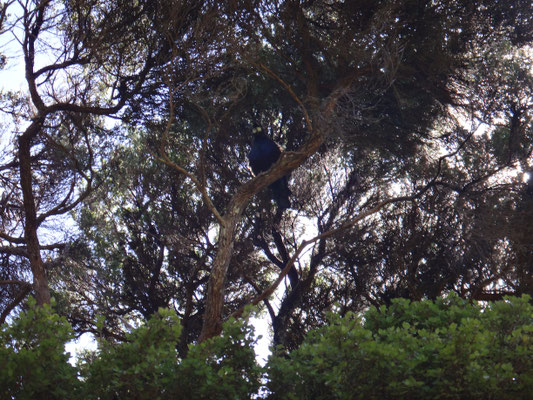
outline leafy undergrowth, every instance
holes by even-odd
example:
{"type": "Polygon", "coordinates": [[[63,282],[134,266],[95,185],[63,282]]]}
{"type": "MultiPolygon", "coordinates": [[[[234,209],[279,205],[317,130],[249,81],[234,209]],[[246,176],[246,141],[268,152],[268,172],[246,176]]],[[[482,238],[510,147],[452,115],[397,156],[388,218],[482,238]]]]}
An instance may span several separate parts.
{"type": "Polygon", "coordinates": [[[371,309],[361,316],[348,315],[343,318],[331,316],[329,325],[309,333],[301,347],[287,355],[279,348],[262,369],[255,361],[253,330],[246,322],[230,321],[225,324],[223,335],[199,345],[191,345],[187,357],[181,359],[176,351],[182,327],[172,311],[162,309],[149,322],[129,333],[127,342],[118,344],[99,340],[99,350],[82,355],[76,366],[70,365],[64,345],[73,335],[70,325],[49,307],[36,307],[34,303],[10,325],[4,324],[0,331],[0,399],[244,399],[265,397],[272,399],[531,399],[533,394],[533,309],[529,297],[511,298],[482,307],[452,296],[434,301],[411,302],[401,299],[395,300],[389,308],[371,309]]]}

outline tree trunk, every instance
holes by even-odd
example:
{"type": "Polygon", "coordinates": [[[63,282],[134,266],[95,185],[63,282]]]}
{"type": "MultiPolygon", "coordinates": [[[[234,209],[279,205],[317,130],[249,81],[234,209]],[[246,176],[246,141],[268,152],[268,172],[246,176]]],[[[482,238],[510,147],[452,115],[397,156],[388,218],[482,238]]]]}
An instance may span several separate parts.
{"type": "Polygon", "coordinates": [[[20,184],[23,196],[23,202],[25,218],[25,223],[24,227],[26,246],[31,269],[33,276],[33,287],[37,304],[41,305],[50,303],[50,291],[47,278],[46,273],[40,252],[40,246],[37,233],[38,226],[35,202],[32,184],[31,155],[31,141],[40,128],[40,121],[34,121],[22,136],[19,137],[20,184]]]}
{"type": "Polygon", "coordinates": [[[230,214],[225,219],[225,224],[220,228],[217,254],[213,264],[209,281],[204,318],[202,329],[199,339],[200,342],[220,334],[222,327],[222,314],[224,302],[224,292],[225,280],[234,248],[236,226],[244,209],[241,207],[235,207],[230,214]]]}

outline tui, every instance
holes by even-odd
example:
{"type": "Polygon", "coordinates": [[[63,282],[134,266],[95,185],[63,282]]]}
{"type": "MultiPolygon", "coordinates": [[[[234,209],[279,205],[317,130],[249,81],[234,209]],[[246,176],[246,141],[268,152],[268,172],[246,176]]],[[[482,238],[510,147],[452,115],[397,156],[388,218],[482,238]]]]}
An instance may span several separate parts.
{"type": "MultiPolygon", "coordinates": [[[[254,131],[255,135],[252,144],[251,149],[248,155],[249,164],[254,174],[256,175],[269,170],[274,163],[279,159],[281,152],[279,147],[276,143],[263,133],[261,132],[261,128],[255,128],[254,131]]],[[[273,199],[277,204],[279,210],[282,211],[291,207],[289,197],[291,193],[288,187],[288,181],[287,176],[284,176],[269,186],[273,199]]]]}

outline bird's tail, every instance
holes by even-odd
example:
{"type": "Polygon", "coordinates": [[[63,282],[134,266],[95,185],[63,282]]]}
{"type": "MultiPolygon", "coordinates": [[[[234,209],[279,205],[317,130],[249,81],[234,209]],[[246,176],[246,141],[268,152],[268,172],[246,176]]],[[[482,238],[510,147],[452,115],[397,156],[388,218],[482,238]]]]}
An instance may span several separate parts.
{"type": "Polygon", "coordinates": [[[291,203],[289,197],[291,193],[288,187],[287,177],[284,177],[270,185],[273,200],[275,201],[278,207],[278,210],[282,211],[291,207],[291,203]]]}

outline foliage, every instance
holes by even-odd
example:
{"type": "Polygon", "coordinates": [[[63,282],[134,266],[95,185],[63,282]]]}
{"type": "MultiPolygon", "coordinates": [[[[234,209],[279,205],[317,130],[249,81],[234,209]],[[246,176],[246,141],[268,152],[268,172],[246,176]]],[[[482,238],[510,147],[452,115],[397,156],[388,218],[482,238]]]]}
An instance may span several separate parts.
{"type": "Polygon", "coordinates": [[[187,357],[180,357],[177,351],[181,326],[173,310],[161,309],[145,323],[129,332],[126,342],[118,344],[100,338],[98,351],[84,353],[75,367],[68,362],[69,354],[64,351],[64,343],[73,337],[68,323],[48,306],[36,307],[33,299],[30,308],[9,325],[3,324],[0,333],[0,395],[6,399],[124,399],[241,399],[266,397],[272,399],[452,399],[529,399],[533,391],[533,307],[528,296],[496,302],[485,307],[462,300],[454,295],[432,301],[412,302],[402,299],[394,300],[389,307],[373,308],[360,317],[350,314],[343,318],[331,314],[328,325],[309,333],[300,348],[291,352],[271,356],[263,370],[255,362],[253,332],[247,324],[231,320],[225,324],[223,334],[198,345],[191,345],[187,357]],[[262,371],[266,380],[266,386],[260,394],[260,379],[262,371]]]}
{"type": "Polygon", "coordinates": [[[371,308],[361,319],[352,314],[342,318],[332,316],[329,325],[310,333],[300,348],[286,356],[273,356],[268,363],[269,387],[272,399],[403,399],[529,399],[533,393],[533,307],[528,296],[513,298],[491,304],[484,308],[478,304],[472,304],[455,296],[434,301],[410,302],[404,299],[393,300],[391,307],[371,308]]]}
{"type": "Polygon", "coordinates": [[[65,353],[64,345],[72,336],[72,330],[66,320],[53,312],[49,306],[35,307],[35,301],[31,300],[29,310],[23,313],[10,325],[3,324],[0,339],[0,361],[2,365],[0,372],[0,394],[3,399],[79,399],[114,399],[118,398],[141,399],[159,399],[163,398],[184,399],[247,399],[259,390],[260,369],[255,360],[253,332],[249,326],[233,320],[226,323],[223,335],[198,345],[192,345],[186,358],[179,358],[176,348],[180,337],[181,326],[173,311],[161,309],[147,323],[130,332],[125,343],[113,344],[100,338],[98,351],[86,353],[75,367],[69,363],[69,354],[65,353]]]}
{"type": "Polygon", "coordinates": [[[69,364],[69,354],[65,352],[65,343],[73,337],[72,329],[65,318],[55,314],[49,304],[42,307],[36,307],[35,300],[28,300],[29,309],[11,324],[2,324],[0,330],[0,397],[4,399],[77,399],[81,385],[77,378],[76,368],[69,364]]]}

